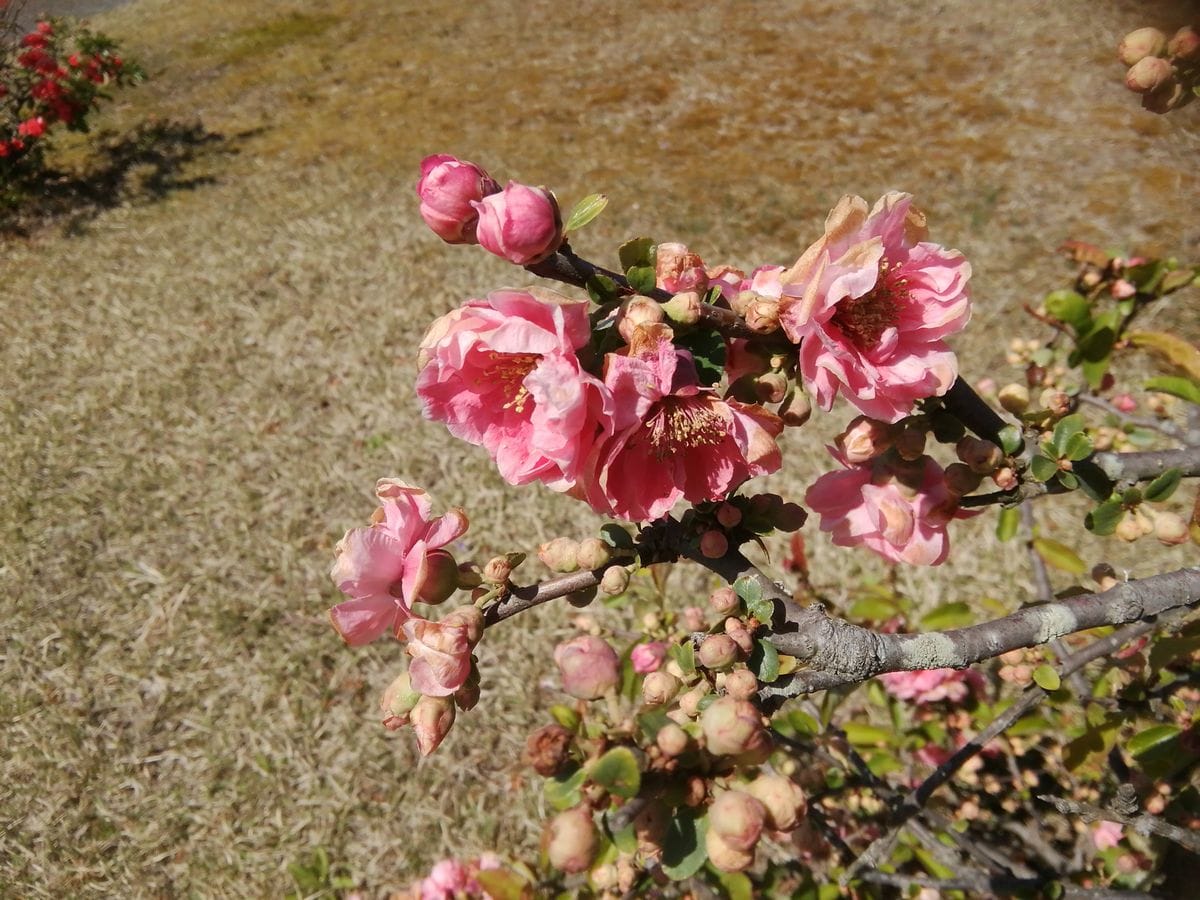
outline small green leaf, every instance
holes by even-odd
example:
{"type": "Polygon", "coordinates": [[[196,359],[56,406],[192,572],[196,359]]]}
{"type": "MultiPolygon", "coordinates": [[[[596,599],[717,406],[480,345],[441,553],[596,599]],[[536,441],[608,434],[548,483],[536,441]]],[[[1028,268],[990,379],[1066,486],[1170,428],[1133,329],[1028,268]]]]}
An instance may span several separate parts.
{"type": "Polygon", "coordinates": [[[630,822],[627,826],[612,834],[613,843],[620,852],[629,855],[635,853],[638,845],[637,840],[636,829],[634,823],[630,822]]]}
{"type": "Polygon", "coordinates": [[[1120,499],[1110,499],[1103,502],[1085,516],[1085,527],[1094,534],[1101,536],[1111,535],[1124,517],[1125,509],[1120,499]]]}
{"type": "Polygon", "coordinates": [[[921,625],[923,629],[939,631],[960,627],[970,624],[975,617],[967,603],[959,601],[941,605],[924,616],[921,620],[921,625]]]}
{"type": "Polygon", "coordinates": [[[1082,432],[1085,425],[1083,418],[1080,414],[1074,413],[1063,418],[1055,425],[1050,443],[1056,456],[1060,458],[1066,455],[1068,445],[1072,437],[1082,432]]]}
{"type": "Polygon", "coordinates": [[[585,226],[597,217],[607,205],[608,199],[604,194],[593,193],[580,200],[575,206],[570,214],[564,227],[565,232],[575,231],[585,226]]]}
{"type": "Polygon", "coordinates": [[[617,550],[632,551],[635,545],[632,537],[626,529],[614,523],[608,523],[600,527],[600,538],[609,546],[617,550]]]}
{"type": "Polygon", "coordinates": [[[1074,472],[1080,483],[1084,494],[1091,500],[1098,503],[1103,501],[1109,497],[1112,491],[1112,484],[1099,466],[1091,465],[1078,467],[1074,472]]]}
{"type": "Polygon", "coordinates": [[[656,247],[654,240],[648,237],[639,237],[622,244],[618,252],[620,262],[623,270],[627,270],[633,267],[653,267],[655,262],[654,248],[656,247]]]}
{"type": "Polygon", "coordinates": [[[1075,490],[1079,485],[1079,480],[1073,472],[1067,471],[1062,471],[1059,476],[1059,483],[1067,490],[1075,490]]]}
{"type": "Polygon", "coordinates": [[[1045,306],[1048,313],[1055,318],[1070,325],[1079,333],[1086,332],[1091,322],[1090,305],[1086,298],[1074,291],[1060,290],[1048,295],[1045,300],[1045,306]]]}
{"type": "Polygon", "coordinates": [[[1180,733],[1180,729],[1172,725],[1156,725],[1140,732],[1132,737],[1126,746],[1129,752],[1136,756],[1141,756],[1157,746],[1173,739],[1180,733]]]}
{"type": "Polygon", "coordinates": [[[860,621],[867,620],[881,622],[887,621],[898,613],[897,605],[893,599],[873,596],[858,599],[849,607],[848,612],[851,617],[860,621]]]}
{"type": "Polygon", "coordinates": [[[555,809],[561,811],[577,805],[582,799],[581,789],[586,777],[585,769],[579,768],[569,775],[556,775],[549,778],[543,783],[543,792],[547,802],[555,809]]]}
{"type": "Polygon", "coordinates": [[[1039,454],[1033,457],[1030,464],[1030,472],[1034,479],[1040,482],[1046,482],[1051,479],[1058,473],[1059,469],[1057,461],[1046,456],[1039,454]]]}
{"type": "Polygon", "coordinates": [[[821,733],[821,725],[813,716],[799,710],[794,710],[784,714],[784,721],[785,727],[791,730],[796,735],[807,737],[812,737],[821,733]]]}
{"type": "Polygon", "coordinates": [[[733,873],[717,871],[716,877],[730,900],[753,900],[754,894],[753,884],[748,876],[740,872],[733,873]]]}
{"type": "Polygon", "coordinates": [[[1085,433],[1079,432],[1070,437],[1067,441],[1064,456],[1073,462],[1079,461],[1089,456],[1093,451],[1093,445],[1091,439],[1085,433]]]}
{"type": "Polygon", "coordinates": [[[648,295],[656,289],[656,273],[654,267],[642,266],[633,266],[626,271],[626,277],[633,289],[640,294],[648,295]]]}
{"type": "Polygon", "coordinates": [[[1200,405],[1200,384],[1185,377],[1171,376],[1157,376],[1146,381],[1145,385],[1146,389],[1156,391],[1178,397],[1194,404],[1200,405]]]}
{"type": "Polygon", "coordinates": [[[695,648],[690,638],[679,644],[673,644],[669,649],[669,654],[680,667],[685,675],[692,675],[695,671],[695,648]]]}
{"type": "Polygon", "coordinates": [[[779,673],[779,654],[775,647],[768,641],[760,639],[755,642],[754,649],[747,662],[749,669],[754,672],[760,682],[771,683],[778,679],[779,673]]]}
{"type": "MultiPolygon", "coordinates": [[[[1069,358],[1070,365],[1080,365],[1092,388],[1098,387],[1107,368],[1115,339],[1115,324],[1110,325],[1102,323],[1107,314],[1095,322],[1091,331],[1080,339],[1074,352],[1069,358]]],[[[1110,313],[1117,314],[1116,309],[1110,313]]]]}
{"type": "Polygon", "coordinates": [[[623,798],[630,799],[636,796],[640,788],[640,770],[632,750],[627,747],[619,746],[608,751],[588,767],[588,778],[611,793],[623,798]]]}
{"type": "Polygon", "coordinates": [[[1053,730],[1050,722],[1043,716],[1039,714],[1023,716],[1007,730],[1008,735],[1015,736],[1041,735],[1053,730]]]}
{"type": "Polygon", "coordinates": [[[589,277],[585,285],[591,300],[599,305],[603,305],[612,302],[620,296],[620,292],[615,282],[607,276],[597,274],[589,277]]]}
{"type": "Polygon", "coordinates": [[[775,611],[774,603],[768,599],[764,598],[761,583],[749,576],[742,576],[735,581],[734,586],[735,591],[743,600],[750,615],[762,622],[771,622],[775,611]]]}
{"type": "Polygon", "coordinates": [[[893,736],[893,731],[862,723],[846,722],[843,728],[851,744],[858,746],[885,746],[889,744],[893,736]]]}
{"type": "Polygon", "coordinates": [[[1034,682],[1040,687],[1048,692],[1057,691],[1061,685],[1061,679],[1057,671],[1049,665],[1044,663],[1036,667],[1032,675],[1034,682]]]}
{"type": "Polygon", "coordinates": [[[1200,273],[1200,268],[1194,269],[1184,268],[1168,272],[1161,282],[1160,289],[1163,294],[1171,293],[1189,285],[1197,274],[1200,273]]]}
{"type": "Polygon", "coordinates": [[[1014,424],[1010,424],[1001,429],[999,433],[1000,445],[1006,454],[1015,454],[1019,452],[1023,444],[1023,437],[1022,432],[1019,426],[1014,424]]]}
{"type": "Polygon", "coordinates": [[[550,707],[549,711],[551,715],[559,725],[569,730],[574,731],[578,728],[580,720],[578,713],[570,707],[561,704],[557,704],[550,707]]]}
{"type": "Polygon", "coordinates": [[[473,877],[493,900],[519,900],[532,895],[531,889],[528,881],[512,870],[504,868],[478,871],[473,877]]]}
{"type": "Polygon", "coordinates": [[[705,837],[708,827],[707,817],[699,817],[689,809],[681,809],[670,822],[667,833],[663,841],[662,866],[663,871],[671,880],[680,881],[691,877],[702,868],[707,859],[705,844],[705,837]]]}
{"type": "Polygon", "coordinates": [[[1020,518],[1018,507],[1000,508],[996,529],[997,540],[1006,541],[1011,539],[1017,534],[1020,518]]]}
{"type": "Polygon", "coordinates": [[[1162,473],[1147,485],[1143,492],[1144,500],[1154,503],[1160,503],[1166,501],[1173,494],[1180,484],[1182,473],[1179,468],[1171,468],[1162,473]]]}

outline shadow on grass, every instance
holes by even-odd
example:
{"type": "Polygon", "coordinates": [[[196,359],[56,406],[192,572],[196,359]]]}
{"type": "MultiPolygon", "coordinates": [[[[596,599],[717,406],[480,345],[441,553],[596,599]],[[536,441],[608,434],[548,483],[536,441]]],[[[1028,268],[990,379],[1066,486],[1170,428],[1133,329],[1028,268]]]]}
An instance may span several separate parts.
{"type": "Polygon", "coordinates": [[[11,201],[0,207],[0,236],[25,237],[42,228],[60,226],[66,234],[85,234],[88,224],[105,210],[124,204],[155,202],[176,191],[191,190],[217,181],[220,157],[238,152],[236,145],[252,133],[237,134],[233,139],[207,129],[198,121],[150,120],[125,133],[99,133],[91,143],[87,159],[78,171],[66,172],[50,168],[12,187],[11,201]]]}

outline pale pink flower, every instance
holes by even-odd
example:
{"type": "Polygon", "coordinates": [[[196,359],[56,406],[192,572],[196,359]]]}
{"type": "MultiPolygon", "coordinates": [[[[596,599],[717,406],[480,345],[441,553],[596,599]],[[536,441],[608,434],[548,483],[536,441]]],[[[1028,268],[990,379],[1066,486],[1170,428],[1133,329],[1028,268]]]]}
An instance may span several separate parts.
{"type": "Polygon", "coordinates": [[[461,688],[470,674],[472,645],[469,639],[468,626],[462,622],[449,619],[437,622],[414,617],[407,620],[402,627],[408,641],[407,651],[413,660],[409,669],[412,689],[424,695],[435,696],[451,696],[461,688]]]}
{"type": "Polygon", "coordinates": [[[970,313],[967,283],[972,269],[960,253],[925,241],[924,216],[912,209],[908,194],[888,193],[868,212],[864,199],[844,197],[827,219],[825,233],[782,277],[781,324],[788,338],[799,345],[799,370],[821,407],[828,410],[839,392],[867,416],[893,423],[908,414],[916,400],[943,394],[957,377],[957,360],[942,339],[964,328],[970,313]]]}
{"type": "Polygon", "coordinates": [[[1111,295],[1117,299],[1126,299],[1135,295],[1137,292],[1135,285],[1126,279],[1121,278],[1116,280],[1111,284],[1110,291],[1111,295]]]}
{"type": "Polygon", "coordinates": [[[970,669],[958,670],[950,668],[895,672],[883,674],[880,679],[888,693],[900,700],[910,701],[918,705],[922,705],[943,701],[951,703],[962,703],[972,692],[983,688],[983,680],[979,673],[970,669]]]}
{"type": "Polygon", "coordinates": [[[466,892],[471,878],[467,865],[453,858],[440,861],[434,865],[429,874],[422,882],[420,888],[420,900],[453,900],[459,892],[466,892]]]}
{"type": "MultiPolygon", "coordinates": [[[[831,532],[835,545],[851,547],[863,545],[891,561],[919,565],[938,565],[945,560],[950,546],[946,530],[949,520],[974,514],[957,508],[956,501],[946,487],[941,467],[928,456],[909,464],[900,464],[886,455],[863,465],[849,465],[844,470],[825,473],[806,491],[806,502],[811,510],[821,515],[821,531],[831,532]]],[[[835,458],[845,466],[847,462],[830,447],[835,458]]]]}
{"type": "Polygon", "coordinates": [[[656,283],[658,287],[671,293],[694,291],[702,293],[708,288],[708,277],[701,258],[681,243],[662,243],[655,248],[655,261],[656,283]]]}
{"type": "Polygon", "coordinates": [[[1121,393],[1112,398],[1112,405],[1121,412],[1128,414],[1136,411],[1138,405],[1136,400],[1128,393],[1121,393]]]}
{"type": "Polygon", "coordinates": [[[479,216],[472,204],[500,190],[499,185],[481,168],[474,164],[445,154],[429,156],[422,160],[420,177],[416,185],[416,191],[421,201],[419,211],[426,224],[447,243],[476,243],[476,224],[479,216]]]}
{"type": "Polygon", "coordinates": [[[554,253],[562,242],[562,221],[554,194],[542,188],[537,188],[510,181],[504,189],[471,203],[479,217],[476,234],[479,244],[490,252],[515,264],[524,266],[539,262],[554,253]]]}
{"type": "Polygon", "coordinates": [[[556,645],[553,656],[562,678],[564,691],[574,697],[587,700],[598,699],[620,683],[619,660],[611,646],[601,638],[593,635],[580,635],[556,645]]]}
{"type": "Polygon", "coordinates": [[[657,671],[661,666],[666,657],[667,647],[665,643],[660,641],[653,641],[636,645],[631,652],[631,660],[634,671],[639,674],[647,674],[657,671]]]}
{"type": "Polygon", "coordinates": [[[1119,845],[1123,837],[1123,826],[1119,823],[1108,821],[1099,821],[1092,825],[1091,832],[1092,840],[1098,851],[1111,849],[1119,845]]]}
{"type": "Polygon", "coordinates": [[[581,479],[589,503],[599,511],[633,521],[647,521],[665,515],[680,498],[695,502],[722,500],[747,478],[776,471],[782,462],[775,438],[783,428],[778,417],[758,406],[721,399],[713,389],[700,386],[691,356],[661,336],[627,356],[611,354],[606,358],[604,380],[613,398],[612,432],[596,448],[587,479],[581,479]]]}
{"type": "Polygon", "coordinates": [[[434,322],[422,342],[418,359],[421,368],[416,387],[427,418],[444,422],[454,436],[487,449],[505,480],[515,485],[540,480],[556,491],[571,489],[606,419],[609,392],[600,381],[582,370],[576,351],[590,341],[587,301],[573,302],[554,295],[548,301],[517,290],[491,293],[486,300],[472,300],[434,322]]]}
{"type": "Polygon", "coordinates": [[[373,516],[371,526],[348,530],[336,548],[336,557],[331,576],[339,590],[352,598],[331,608],[329,612],[333,626],[349,645],[366,644],[389,631],[398,634],[402,624],[411,616],[411,604],[422,599],[422,590],[427,586],[432,571],[444,569],[439,558],[448,554],[440,548],[462,535],[468,527],[467,517],[460,508],[451,509],[444,516],[429,519],[431,504],[425,491],[396,479],[380,479],[375,490],[381,504],[373,516]]]}

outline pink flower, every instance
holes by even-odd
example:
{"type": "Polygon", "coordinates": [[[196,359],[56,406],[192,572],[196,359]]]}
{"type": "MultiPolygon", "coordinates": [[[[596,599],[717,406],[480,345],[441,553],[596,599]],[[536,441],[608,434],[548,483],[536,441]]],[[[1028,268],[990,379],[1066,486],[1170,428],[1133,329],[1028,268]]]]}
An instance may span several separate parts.
{"type": "Polygon", "coordinates": [[[1119,823],[1107,821],[1099,821],[1094,824],[1091,829],[1092,840],[1098,850],[1102,851],[1114,848],[1123,840],[1123,826],[1119,823]]]}
{"type": "Polygon", "coordinates": [[[619,659],[610,645],[601,638],[585,634],[560,643],[555,648],[553,656],[562,678],[564,692],[579,699],[590,700],[598,699],[615,688],[620,683],[619,659]]]}
{"type": "Polygon", "coordinates": [[[542,188],[537,188],[510,181],[504,189],[472,204],[479,217],[476,233],[480,245],[490,252],[518,265],[531,265],[553,254],[562,242],[562,223],[558,206],[553,194],[542,188]]]}
{"type": "MultiPolygon", "coordinates": [[[[907,464],[888,454],[863,465],[850,465],[844,470],[825,473],[806,492],[806,504],[821,516],[820,530],[832,533],[834,544],[849,547],[863,545],[891,561],[919,565],[938,565],[944,561],[949,549],[946,527],[950,520],[974,514],[958,509],[954,498],[946,488],[941,467],[927,455],[907,464]]],[[[846,465],[846,460],[830,448],[836,459],[846,465]]]]}
{"type": "Polygon", "coordinates": [[[476,226],[479,215],[472,204],[500,190],[499,186],[480,166],[443,154],[429,156],[422,160],[420,177],[416,185],[416,191],[421,201],[419,211],[426,224],[443,240],[451,244],[476,243],[476,226]]]}
{"type": "Polygon", "coordinates": [[[466,892],[471,878],[467,865],[456,859],[445,859],[435,864],[426,878],[420,884],[420,900],[453,900],[459,892],[466,892]]]}
{"type": "Polygon", "coordinates": [[[924,216],[912,209],[908,194],[888,193],[868,213],[865,201],[857,197],[844,197],[827,219],[825,233],[782,277],[781,324],[789,339],[799,344],[799,370],[822,408],[829,410],[839,391],[866,416],[893,423],[908,413],[916,400],[945,393],[957,376],[957,360],[941,339],[964,328],[971,312],[966,284],[972,270],[961,254],[924,241],[924,216]]]}
{"type": "Polygon", "coordinates": [[[681,243],[663,243],[656,246],[655,255],[656,285],[671,293],[693,291],[702,293],[708,288],[708,278],[701,258],[681,243]]]}
{"type": "Polygon", "coordinates": [[[409,669],[412,688],[423,695],[436,696],[451,696],[461,688],[469,676],[471,667],[471,644],[466,623],[447,619],[439,623],[414,617],[404,622],[403,631],[408,640],[407,651],[413,660],[409,669]]]}
{"type": "Polygon", "coordinates": [[[41,116],[29,119],[20,123],[18,127],[18,133],[23,136],[27,137],[36,138],[41,136],[45,133],[46,125],[45,121],[41,116]]]}
{"type": "Polygon", "coordinates": [[[776,471],[782,462],[775,438],[783,428],[779,418],[763,408],[720,398],[714,390],[700,386],[690,353],[678,349],[661,333],[627,356],[611,354],[606,358],[604,380],[613,397],[613,432],[598,445],[584,485],[588,502],[599,511],[633,521],[647,521],[665,515],[680,498],[693,502],[722,500],[747,478],[776,471]]]}
{"type": "Polygon", "coordinates": [[[503,291],[491,293],[486,300],[472,300],[434,322],[422,342],[417,363],[422,367],[416,386],[427,418],[445,423],[454,436],[488,450],[504,479],[515,485],[540,480],[556,491],[570,490],[607,416],[608,392],[599,380],[583,371],[576,352],[591,340],[586,302],[571,302],[555,295],[548,301],[523,292],[503,291]]]}
{"type": "Polygon", "coordinates": [[[1110,292],[1113,297],[1117,299],[1126,299],[1133,296],[1137,293],[1136,287],[1129,281],[1122,278],[1113,282],[1110,288],[1110,292]]]}
{"type": "Polygon", "coordinates": [[[631,652],[631,660],[634,671],[639,674],[647,674],[657,671],[661,666],[667,654],[667,645],[663,642],[655,641],[636,645],[631,652]]]}
{"type": "Polygon", "coordinates": [[[456,507],[440,518],[429,519],[431,504],[424,490],[395,479],[381,479],[377,484],[376,493],[381,502],[369,527],[350,529],[338,544],[331,575],[338,589],[351,598],[329,610],[333,626],[348,644],[357,646],[374,640],[389,630],[396,634],[411,615],[411,603],[421,599],[433,571],[443,569],[441,557],[450,555],[439,549],[465,532],[468,526],[466,514],[456,507]]]}
{"type": "Polygon", "coordinates": [[[1112,405],[1121,412],[1128,414],[1136,411],[1138,403],[1129,393],[1123,393],[1112,397],[1112,405]]]}
{"type": "Polygon", "coordinates": [[[962,703],[971,692],[982,688],[983,681],[979,673],[969,669],[961,670],[944,668],[931,670],[884,673],[880,678],[886,690],[897,699],[914,702],[917,706],[943,701],[954,703],[962,703]]]}

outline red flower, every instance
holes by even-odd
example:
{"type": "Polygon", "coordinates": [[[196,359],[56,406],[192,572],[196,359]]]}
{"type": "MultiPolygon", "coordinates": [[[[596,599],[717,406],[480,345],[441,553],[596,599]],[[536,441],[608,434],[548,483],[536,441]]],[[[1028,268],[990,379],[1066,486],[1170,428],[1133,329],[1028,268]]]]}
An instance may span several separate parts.
{"type": "Polygon", "coordinates": [[[18,133],[23,136],[32,138],[36,138],[43,135],[47,125],[41,116],[35,118],[31,118],[21,123],[18,127],[18,133]]]}

